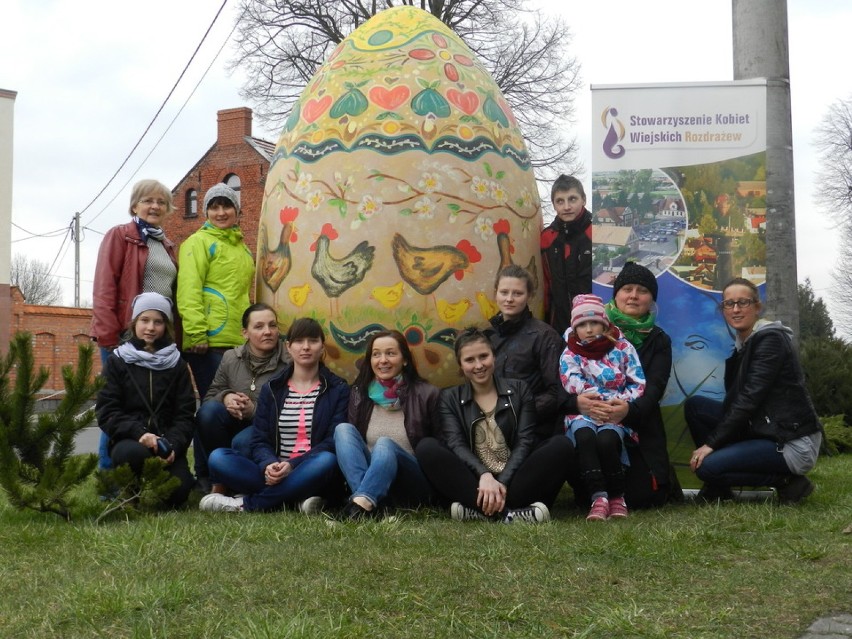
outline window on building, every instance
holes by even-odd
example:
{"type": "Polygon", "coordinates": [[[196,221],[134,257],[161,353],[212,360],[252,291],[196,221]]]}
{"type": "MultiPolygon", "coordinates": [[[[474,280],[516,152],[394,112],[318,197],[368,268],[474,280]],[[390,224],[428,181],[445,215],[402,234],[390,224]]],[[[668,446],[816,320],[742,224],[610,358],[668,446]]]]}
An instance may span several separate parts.
{"type": "Polygon", "coordinates": [[[185,217],[190,218],[198,217],[198,192],[194,189],[190,189],[186,192],[185,211],[185,217]]]}
{"type": "Polygon", "coordinates": [[[226,176],[224,181],[226,185],[233,189],[237,194],[239,203],[241,196],[241,181],[239,177],[235,174],[230,174],[226,176]]]}

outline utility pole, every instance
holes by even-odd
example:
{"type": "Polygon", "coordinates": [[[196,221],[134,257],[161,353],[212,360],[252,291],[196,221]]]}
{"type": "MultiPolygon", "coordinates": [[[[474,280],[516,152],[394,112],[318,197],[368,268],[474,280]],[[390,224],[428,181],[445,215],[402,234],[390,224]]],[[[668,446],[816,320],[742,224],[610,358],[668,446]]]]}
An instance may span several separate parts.
{"type": "Polygon", "coordinates": [[[766,78],[767,82],[766,221],[766,266],[767,270],[766,299],[767,314],[791,328],[798,338],[799,330],[793,163],[787,8],[787,0],[732,0],[734,80],[766,78]]]}
{"type": "Polygon", "coordinates": [[[74,232],[75,254],[75,266],[74,289],[74,306],[79,308],[80,304],[80,220],[80,212],[76,212],[74,218],[74,232]]]}

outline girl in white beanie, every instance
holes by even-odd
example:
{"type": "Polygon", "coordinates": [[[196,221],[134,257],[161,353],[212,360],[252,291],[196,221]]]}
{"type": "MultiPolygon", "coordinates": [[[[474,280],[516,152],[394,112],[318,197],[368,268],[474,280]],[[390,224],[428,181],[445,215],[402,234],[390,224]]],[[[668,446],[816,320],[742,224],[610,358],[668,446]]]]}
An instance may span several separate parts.
{"type": "Polygon", "coordinates": [[[185,502],[194,483],[185,455],[194,431],[195,398],[188,366],[181,358],[174,341],[173,315],[171,301],[158,293],[143,293],[133,300],[130,339],[115,349],[107,359],[103,372],[105,383],[97,398],[96,411],[99,426],[109,438],[109,454],[114,468],[128,463],[137,476],[141,475],[145,461],[152,457],[161,457],[167,471],[180,480],[180,484],[166,501],[166,505],[177,506],[185,502]]]}

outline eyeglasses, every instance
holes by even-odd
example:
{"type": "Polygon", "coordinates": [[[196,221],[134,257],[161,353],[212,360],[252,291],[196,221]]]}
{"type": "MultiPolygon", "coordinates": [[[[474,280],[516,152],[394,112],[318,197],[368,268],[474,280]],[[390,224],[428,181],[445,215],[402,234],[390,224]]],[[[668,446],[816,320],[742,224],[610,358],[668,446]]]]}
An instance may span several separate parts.
{"type": "Polygon", "coordinates": [[[724,300],[720,305],[723,309],[730,310],[736,307],[741,308],[739,309],[745,308],[757,303],[757,301],[749,298],[745,298],[737,300],[724,300]]]}
{"type": "Polygon", "coordinates": [[[167,202],[164,199],[146,198],[139,201],[139,203],[147,206],[151,206],[155,204],[159,205],[161,207],[167,206],[167,202]]]}

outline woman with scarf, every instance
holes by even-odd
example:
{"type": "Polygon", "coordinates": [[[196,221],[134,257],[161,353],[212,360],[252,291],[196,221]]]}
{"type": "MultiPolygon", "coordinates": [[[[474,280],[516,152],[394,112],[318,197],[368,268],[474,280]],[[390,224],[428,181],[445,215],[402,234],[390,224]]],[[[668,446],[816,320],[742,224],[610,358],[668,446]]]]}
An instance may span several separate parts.
{"type": "MultiPolygon", "coordinates": [[[[245,243],[238,223],[240,214],[239,201],[236,192],[222,182],[208,189],[204,199],[204,209],[207,219],[202,227],[183,242],[180,248],[180,270],[178,276],[177,304],[183,323],[183,345],[186,361],[190,365],[200,398],[205,398],[224,354],[227,350],[243,343],[241,327],[241,314],[250,305],[249,294],[255,273],[254,260],[245,243]]],[[[203,491],[208,493],[207,453],[196,437],[195,456],[195,471],[203,491]]]]}
{"type": "Polygon", "coordinates": [[[334,437],[338,463],[352,494],[344,510],[344,516],[353,520],[374,516],[386,499],[397,505],[417,506],[430,502],[432,498],[431,488],[414,455],[414,449],[423,438],[436,432],[439,389],[421,379],[404,335],[395,330],[376,332],[368,340],[366,350],[369,361],[364,361],[351,391],[348,409],[349,422],[337,425],[334,437]]]}
{"type": "MultiPolygon", "coordinates": [[[[121,335],[131,319],[132,302],[142,292],[155,292],[170,299],[174,298],[177,272],[176,245],[165,237],[162,224],[174,208],[171,194],[167,187],[156,180],[147,179],[135,183],[131,193],[129,212],[132,218],[130,222],[113,227],[105,235],[100,245],[94,278],[92,319],[90,335],[98,344],[103,367],[111,353],[121,343],[121,335]]],[[[99,450],[99,468],[109,468],[108,438],[102,433],[99,450]]]]}
{"type": "Polygon", "coordinates": [[[256,303],[246,309],[242,317],[243,335],[246,343],[226,351],[205,398],[196,415],[198,434],[204,450],[212,452],[218,448],[233,447],[248,457],[250,453],[250,427],[255,413],[260,389],[272,377],[286,368],[291,360],[284,344],[281,340],[276,311],[266,303],[256,303]]]}
{"type": "Polygon", "coordinates": [[[146,460],[153,457],[161,458],[168,472],[179,479],[179,485],[166,501],[166,505],[177,506],[185,502],[193,485],[193,478],[189,470],[186,454],[193,433],[195,401],[189,370],[174,342],[173,316],[170,300],[157,293],[150,292],[139,295],[132,302],[131,338],[115,349],[107,359],[103,372],[105,384],[97,396],[96,409],[98,424],[108,438],[112,466],[117,467],[128,464],[137,477],[141,475],[146,460]]]}
{"type": "Polygon", "coordinates": [[[666,436],[660,405],[671,373],[672,359],[671,339],[656,323],[656,301],[659,287],[651,270],[634,262],[626,262],[614,283],[612,300],[606,304],[606,315],[636,349],[645,375],[645,388],[642,396],[630,402],[614,399],[607,402],[595,402],[590,413],[611,422],[622,423],[638,434],[638,446],[628,447],[630,465],[626,471],[626,487],[625,498],[629,508],[644,508],[664,505],[667,501],[682,498],[680,486],[669,460],[666,436]]]}

